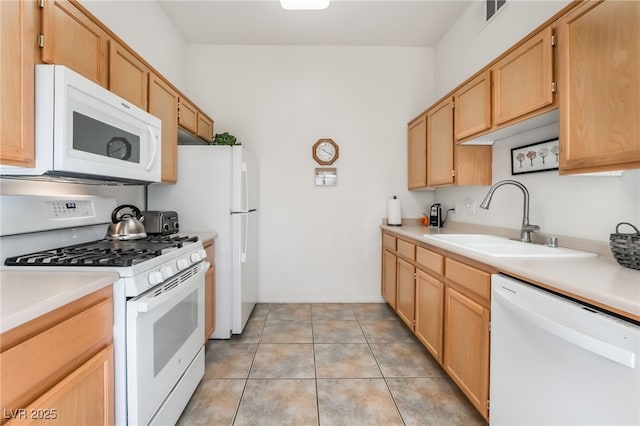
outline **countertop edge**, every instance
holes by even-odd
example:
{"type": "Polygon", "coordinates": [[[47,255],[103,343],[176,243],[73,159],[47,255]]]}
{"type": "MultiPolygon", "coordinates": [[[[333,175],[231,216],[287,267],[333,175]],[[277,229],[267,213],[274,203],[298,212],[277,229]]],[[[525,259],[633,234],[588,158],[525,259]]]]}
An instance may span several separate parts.
{"type": "Polygon", "coordinates": [[[499,258],[480,254],[476,252],[459,248],[444,241],[436,241],[424,237],[425,234],[436,233],[444,234],[457,232],[448,232],[445,228],[433,229],[418,225],[391,226],[382,224],[380,229],[480,262],[501,272],[578,300],[601,308],[640,323],[640,272],[619,266],[613,259],[605,257],[551,259],[547,258],[499,258]],[[608,281],[616,280],[615,284],[597,282],[597,280],[608,281]],[[549,268],[542,268],[543,263],[549,268]],[[621,290],[617,294],[614,290],[621,290]]]}

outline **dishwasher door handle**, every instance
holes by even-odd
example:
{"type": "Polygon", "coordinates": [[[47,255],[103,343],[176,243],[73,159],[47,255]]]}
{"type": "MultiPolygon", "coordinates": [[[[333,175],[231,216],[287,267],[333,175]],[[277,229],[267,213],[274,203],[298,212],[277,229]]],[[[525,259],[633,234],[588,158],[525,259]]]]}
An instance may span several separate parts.
{"type": "Polygon", "coordinates": [[[577,346],[615,362],[632,369],[635,367],[635,354],[629,351],[612,344],[605,342],[576,330],[539,314],[525,303],[518,303],[511,298],[500,288],[494,288],[493,296],[497,301],[526,319],[533,325],[577,346]]]}

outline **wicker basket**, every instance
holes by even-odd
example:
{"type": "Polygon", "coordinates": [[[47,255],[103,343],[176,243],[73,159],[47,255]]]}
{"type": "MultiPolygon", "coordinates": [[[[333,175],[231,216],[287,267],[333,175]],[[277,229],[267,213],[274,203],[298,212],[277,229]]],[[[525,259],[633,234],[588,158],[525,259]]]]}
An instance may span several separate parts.
{"type": "Polygon", "coordinates": [[[633,269],[640,270],[640,231],[633,225],[623,221],[616,226],[616,233],[612,233],[610,236],[610,247],[613,255],[616,260],[621,266],[633,269]],[[631,227],[635,230],[635,233],[620,233],[618,228],[622,225],[627,225],[631,227]]]}

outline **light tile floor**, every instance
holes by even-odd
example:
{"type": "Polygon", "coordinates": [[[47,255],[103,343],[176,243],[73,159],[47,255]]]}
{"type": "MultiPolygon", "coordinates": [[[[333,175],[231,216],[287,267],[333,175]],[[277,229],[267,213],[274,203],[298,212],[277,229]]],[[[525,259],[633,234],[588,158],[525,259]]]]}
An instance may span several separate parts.
{"type": "Polygon", "coordinates": [[[486,425],[486,423],[437,363],[386,304],[258,304],[255,309],[242,335],[234,335],[230,340],[210,340],[207,346],[205,376],[179,420],[179,425],[351,425],[486,425]]]}

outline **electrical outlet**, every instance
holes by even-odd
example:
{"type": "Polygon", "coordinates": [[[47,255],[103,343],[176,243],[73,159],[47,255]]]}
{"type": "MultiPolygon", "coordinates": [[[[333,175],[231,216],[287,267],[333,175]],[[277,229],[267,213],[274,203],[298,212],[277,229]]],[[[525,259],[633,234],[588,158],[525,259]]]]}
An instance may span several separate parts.
{"type": "Polygon", "coordinates": [[[466,214],[469,215],[476,215],[477,213],[477,203],[476,201],[469,198],[465,198],[465,201],[464,199],[466,214]]]}

